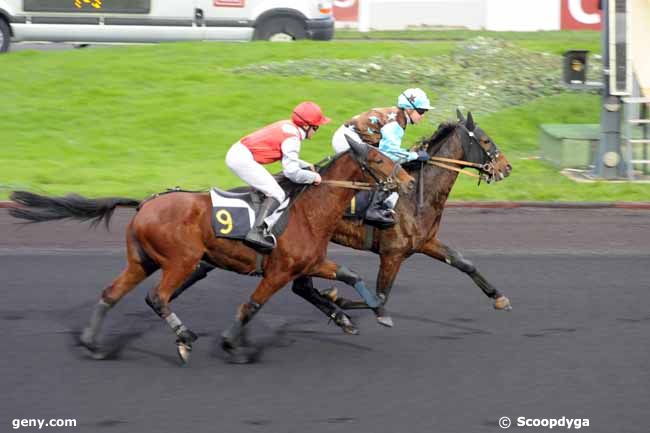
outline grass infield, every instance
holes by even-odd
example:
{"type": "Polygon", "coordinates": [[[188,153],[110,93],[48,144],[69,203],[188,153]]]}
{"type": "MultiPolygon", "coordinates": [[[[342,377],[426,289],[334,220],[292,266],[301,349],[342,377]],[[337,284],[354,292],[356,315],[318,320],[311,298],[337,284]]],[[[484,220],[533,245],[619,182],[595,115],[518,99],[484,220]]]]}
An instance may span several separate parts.
{"type": "Polygon", "coordinates": [[[180,43],[62,51],[22,51],[0,56],[0,95],[0,199],[5,199],[12,189],[26,189],[49,194],[75,192],[93,197],[111,195],[139,198],[177,185],[187,189],[204,189],[210,186],[231,187],[242,183],[225,167],[224,158],[228,147],[242,136],[273,121],[288,117],[293,106],[305,99],[315,100],[333,120],[302,146],[301,158],[314,162],[331,153],[330,136],[343,121],[371,107],[393,105],[399,92],[410,86],[420,86],[428,92],[437,108],[424,122],[407,130],[405,144],[413,144],[419,137],[433,133],[439,122],[454,116],[453,106],[460,105],[475,112],[478,123],[489,133],[514,165],[513,175],[501,184],[476,186],[473,180],[460,179],[452,192],[452,200],[647,201],[650,186],[634,184],[576,184],[560,175],[555,168],[537,158],[540,123],[599,123],[599,95],[569,91],[557,86],[538,86],[534,77],[552,74],[556,64],[557,81],[561,80],[561,50],[572,48],[598,49],[598,33],[551,32],[523,34],[452,31],[405,33],[398,38],[415,41],[385,41],[397,35],[370,34],[379,41],[359,42],[359,35],[341,31],[332,42],[265,43],[180,43]],[[372,81],[364,79],[368,64],[373,70],[372,81]],[[532,68],[516,80],[518,68],[532,68]],[[328,67],[326,75],[317,72],[328,67]],[[462,68],[450,63],[463,62],[462,68]],[[488,94],[497,90],[498,98],[488,94]]]}

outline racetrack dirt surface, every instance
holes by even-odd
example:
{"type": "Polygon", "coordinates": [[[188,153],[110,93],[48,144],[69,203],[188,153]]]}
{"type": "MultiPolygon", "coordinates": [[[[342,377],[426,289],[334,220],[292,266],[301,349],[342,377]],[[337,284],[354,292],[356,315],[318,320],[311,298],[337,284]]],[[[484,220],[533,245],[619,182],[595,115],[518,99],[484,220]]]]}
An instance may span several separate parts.
{"type": "MultiPolygon", "coordinates": [[[[362,333],[357,336],[344,335],[313,307],[291,293],[288,288],[278,293],[252,322],[253,338],[266,346],[260,363],[245,366],[226,364],[215,342],[255,287],[257,279],[216,270],[172,304],[173,310],[199,336],[189,366],[179,367],[172,331],[142,301],[147,291],[155,283],[157,274],[146,281],[109,313],[104,335],[106,343],[123,347],[113,360],[91,361],[74,344],[76,333],[84,326],[102,289],[123,268],[123,230],[133,211],[117,211],[110,232],[71,221],[18,227],[0,208],[0,280],[3,287],[0,318],[5,337],[0,364],[0,431],[11,431],[13,418],[75,418],[77,428],[42,428],[46,430],[84,432],[499,432],[498,419],[507,415],[514,422],[509,431],[544,432],[548,427],[516,427],[517,417],[590,419],[586,432],[647,433],[650,401],[650,212],[630,210],[447,209],[439,238],[463,252],[493,284],[512,300],[513,312],[498,312],[468,277],[444,264],[416,255],[403,265],[388,305],[396,324],[392,330],[378,325],[370,312],[351,312],[362,333]]],[[[357,271],[374,287],[378,257],[332,245],[329,255],[357,271]]],[[[327,288],[331,283],[316,279],[317,286],[327,288]]],[[[350,298],[353,291],[337,285],[350,298]]]]}

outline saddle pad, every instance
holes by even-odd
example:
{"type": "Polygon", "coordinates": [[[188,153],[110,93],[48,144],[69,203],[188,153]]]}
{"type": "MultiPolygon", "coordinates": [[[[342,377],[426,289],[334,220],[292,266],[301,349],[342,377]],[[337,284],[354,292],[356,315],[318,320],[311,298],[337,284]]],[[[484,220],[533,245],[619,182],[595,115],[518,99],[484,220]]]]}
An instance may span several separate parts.
{"type": "Polygon", "coordinates": [[[236,239],[243,239],[251,228],[255,218],[255,212],[246,200],[222,196],[212,188],[210,194],[212,202],[212,210],[211,221],[216,237],[236,239]]]}
{"type": "MultiPolygon", "coordinates": [[[[258,209],[253,209],[250,196],[243,196],[242,198],[228,197],[222,195],[218,189],[212,188],[210,192],[212,204],[212,211],[211,220],[213,229],[216,237],[220,237],[234,239],[244,239],[246,235],[252,227],[255,220],[255,216],[258,209]]],[[[283,231],[286,226],[286,222],[279,221],[287,208],[290,200],[286,199],[276,210],[276,211],[265,219],[267,226],[272,228],[273,233],[277,238],[283,231]]]]}
{"type": "Polygon", "coordinates": [[[371,197],[372,195],[372,191],[360,191],[352,198],[349,205],[344,214],[344,218],[353,219],[363,219],[370,204],[371,197]]]}

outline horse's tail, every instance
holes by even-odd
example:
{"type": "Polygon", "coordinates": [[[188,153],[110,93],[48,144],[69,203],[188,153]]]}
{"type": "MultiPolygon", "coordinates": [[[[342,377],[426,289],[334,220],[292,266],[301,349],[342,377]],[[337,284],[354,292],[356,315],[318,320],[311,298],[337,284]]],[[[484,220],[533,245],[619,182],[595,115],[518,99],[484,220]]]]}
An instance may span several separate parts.
{"type": "Polygon", "coordinates": [[[114,197],[94,199],[89,199],[76,194],[70,194],[64,197],[48,197],[24,191],[13,191],[9,199],[21,206],[12,208],[8,211],[13,217],[26,220],[31,223],[63,219],[73,219],[82,221],[91,220],[91,224],[95,226],[104,220],[107,230],[114,211],[117,206],[132,207],[139,207],[140,201],[127,198],[118,198],[114,197]]]}

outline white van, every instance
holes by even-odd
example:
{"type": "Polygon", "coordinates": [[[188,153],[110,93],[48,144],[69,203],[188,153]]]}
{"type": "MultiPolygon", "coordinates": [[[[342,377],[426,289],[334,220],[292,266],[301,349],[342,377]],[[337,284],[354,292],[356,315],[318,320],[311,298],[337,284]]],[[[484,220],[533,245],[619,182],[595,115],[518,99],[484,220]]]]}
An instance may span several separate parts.
{"type": "Polygon", "coordinates": [[[4,0],[0,0],[0,52],[7,51],[11,41],[41,41],[87,43],[108,42],[152,42],[194,40],[246,40],[303,39],[328,40],[333,37],[334,25],[331,0],[4,0]]]}

